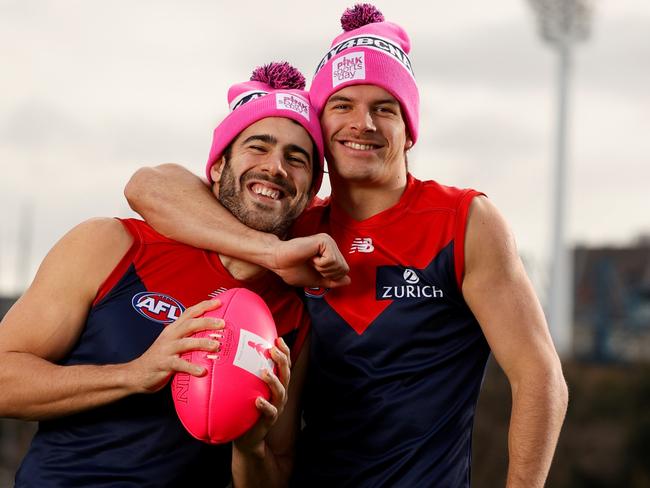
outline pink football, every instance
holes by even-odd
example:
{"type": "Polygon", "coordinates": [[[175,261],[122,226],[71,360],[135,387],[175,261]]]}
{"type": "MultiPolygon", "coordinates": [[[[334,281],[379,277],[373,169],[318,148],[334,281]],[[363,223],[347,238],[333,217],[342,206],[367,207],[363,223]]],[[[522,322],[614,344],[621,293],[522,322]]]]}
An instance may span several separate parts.
{"type": "Polygon", "coordinates": [[[259,395],[269,400],[271,392],[261,376],[264,369],[273,369],[274,365],[269,354],[277,336],[276,328],[271,312],[260,296],[250,290],[242,288],[232,288],[215,297],[223,303],[218,309],[207,312],[205,316],[224,318],[225,328],[220,331],[200,331],[192,337],[208,337],[212,334],[219,333],[220,350],[216,352],[191,351],[181,356],[186,360],[204,367],[207,371],[206,375],[197,377],[184,373],[174,374],[171,386],[174,404],[179,418],[189,433],[197,439],[212,444],[229,442],[246,432],[258,419],[260,414],[255,406],[255,400],[259,395]]]}

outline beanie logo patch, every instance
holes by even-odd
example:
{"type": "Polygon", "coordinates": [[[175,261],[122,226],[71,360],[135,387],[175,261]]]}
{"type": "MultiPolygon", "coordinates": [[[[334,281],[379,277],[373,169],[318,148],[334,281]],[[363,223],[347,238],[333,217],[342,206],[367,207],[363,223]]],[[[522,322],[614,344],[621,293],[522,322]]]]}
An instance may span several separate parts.
{"type": "MultiPolygon", "coordinates": [[[[320,62],[315,73],[316,74],[326,65],[328,61],[345,50],[353,48],[366,48],[375,50],[391,57],[400,63],[400,64],[413,78],[414,75],[410,60],[406,52],[398,45],[390,39],[375,35],[359,35],[345,40],[330,49],[320,62]]],[[[357,53],[351,53],[345,55],[350,56],[357,53]]]]}
{"type": "Polygon", "coordinates": [[[276,93],[276,108],[280,110],[290,110],[300,115],[308,121],[310,120],[309,107],[309,103],[300,97],[289,93],[276,93]]]}
{"type": "Polygon", "coordinates": [[[332,86],[335,87],[344,82],[352,80],[362,80],[366,79],[365,60],[365,52],[354,52],[352,53],[348,53],[336,59],[332,63],[332,86]]]}
{"type": "Polygon", "coordinates": [[[235,110],[241,106],[255,99],[259,98],[268,94],[268,92],[259,90],[253,90],[242,93],[238,96],[231,102],[229,107],[231,112],[235,110]]]}

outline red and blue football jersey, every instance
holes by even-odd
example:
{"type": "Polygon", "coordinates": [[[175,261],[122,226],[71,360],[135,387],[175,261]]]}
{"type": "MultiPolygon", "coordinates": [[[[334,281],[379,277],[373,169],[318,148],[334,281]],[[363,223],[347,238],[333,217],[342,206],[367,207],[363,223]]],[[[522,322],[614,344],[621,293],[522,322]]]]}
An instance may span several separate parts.
{"type": "MultiPolygon", "coordinates": [[[[182,487],[203,484],[208,480],[211,486],[227,486],[231,477],[231,445],[211,446],[194,439],[183,427],[176,414],[169,385],[154,394],[133,395],[101,407],[65,417],[40,422],[38,431],[16,477],[16,487],[182,487]]],[[[121,221],[134,238],[133,245],[100,289],[79,340],[60,364],[66,365],[126,363],[142,355],[152,344],[166,325],[175,321],[186,308],[230,288],[245,287],[261,295],[272,312],[278,331],[292,349],[293,357],[297,354],[307,333],[308,317],[298,294],[270,273],[257,280],[242,282],[234,279],[223,266],[218,255],[182,244],[163,237],[141,221],[129,219],[121,221]]]]}
{"type": "Polygon", "coordinates": [[[470,203],[479,192],[443,186],[433,181],[421,182],[409,175],[407,187],[398,204],[364,221],[355,221],[333,203],[316,207],[301,223],[300,233],[329,232],[349,262],[351,285],[331,290],[304,289],[312,324],[310,363],[305,398],[304,428],[296,464],[294,486],[381,487],[469,487],[472,425],[478,394],[490,350],[481,329],[460,292],[463,276],[465,230],[470,203]]]}

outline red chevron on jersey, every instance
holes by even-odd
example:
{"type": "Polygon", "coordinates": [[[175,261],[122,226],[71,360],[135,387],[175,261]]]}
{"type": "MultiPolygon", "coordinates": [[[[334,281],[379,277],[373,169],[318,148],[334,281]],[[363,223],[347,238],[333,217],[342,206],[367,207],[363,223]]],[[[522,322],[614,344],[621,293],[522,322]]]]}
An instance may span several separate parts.
{"type": "Polygon", "coordinates": [[[299,230],[306,233],[329,232],[350,264],[351,285],[320,294],[308,289],[305,294],[312,322],[308,384],[303,401],[305,422],[294,477],[296,486],[331,486],[363,488],[382,486],[447,486],[469,488],[472,422],[489,349],[481,328],[462,295],[465,231],[472,199],[481,193],[472,190],[447,187],[432,181],[421,182],[409,175],[406,189],[396,205],[362,222],[351,219],[336,203],[309,211],[314,222],[307,221],[299,230]]]}
{"type": "MultiPolygon", "coordinates": [[[[377,267],[388,263],[381,252],[365,253],[356,253],[347,255],[347,260],[350,267],[351,284],[341,289],[330,290],[324,297],[327,302],[345,321],[351,327],[359,334],[363,333],[370,325],[392,302],[386,300],[378,302],[375,298],[375,286],[376,280],[375,271],[377,267]]],[[[349,242],[346,240],[336,240],[340,242],[349,242]]]]}
{"type": "MultiPolygon", "coordinates": [[[[349,326],[359,334],[363,333],[392,302],[389,296],[381,300],[377,272],[381,266],[401,266],[415,270],[425,268],[440,251],[454,241],[456,246],[454,255],[456,278],[459,287],[462,279],[464,257],[463,250],[464,226],[468,202],[478,192],[464,191],[430,182],[419,182],[409,175],[408,185],[398,204],[370,218],[360,222],[349,217],[344,210],[333,203],[326,202],[322,205],[310,209],[297,228],[297,232],[302,235],[318,232],[328,232],[334,238],[349,263],[351,284],[345,287],[330,290],[325,294],[304,290],[309,298],[323,298],[349,326]],[[428,225],[422,226],[424,215],[428,225]],[[464,214],[456,216],[459,211],[464,214]]],[[[426,294],[434,290],[426,289],[426,294]]]]}

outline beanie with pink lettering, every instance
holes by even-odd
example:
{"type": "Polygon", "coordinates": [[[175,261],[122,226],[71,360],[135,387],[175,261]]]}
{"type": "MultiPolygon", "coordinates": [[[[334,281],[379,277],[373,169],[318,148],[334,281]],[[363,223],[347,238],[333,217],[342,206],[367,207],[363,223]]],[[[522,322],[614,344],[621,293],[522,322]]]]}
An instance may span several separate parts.
{"type": "Polygon", "coordinates": [[[283,117],[296,121],[306,130],[315,144],[318,154],[314,154],[314,162],[312,188],[315,194],[321,186],[323,171],[323,142],[319,119],[310,101],[308,93],[304,90],[305,80],[300,71],[284,61],[283,63],[271,63],[254,70],[249,81],[233,85],[228,92],[229,113],[214,131],[212,144],[206,168],[207,179],[212,182],[210,171],[212,167],[221,157],[225,150],[240,133],[255,122],[268,117],[283,117]]]}
{"type": "Polygon", "coordinates": [[[316,70],[310,90],[311,101],[320,116],[327,101],[332,94],[350,85],[366,84],[379,86],[393,95],[399,101],[413,144],[417,140],[419,120],[419,94],[410,60],[408,56],[411,47],[409,35],[399,25],[384,20],[383,14],[371,4],[357,4],[351,9],[347,9],[341,18],[341,24],[344,32],[335,38],[330,49],[321,60],[316,70]]]}

